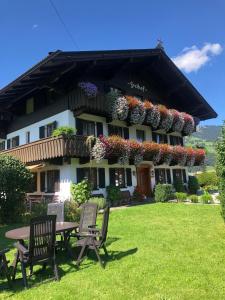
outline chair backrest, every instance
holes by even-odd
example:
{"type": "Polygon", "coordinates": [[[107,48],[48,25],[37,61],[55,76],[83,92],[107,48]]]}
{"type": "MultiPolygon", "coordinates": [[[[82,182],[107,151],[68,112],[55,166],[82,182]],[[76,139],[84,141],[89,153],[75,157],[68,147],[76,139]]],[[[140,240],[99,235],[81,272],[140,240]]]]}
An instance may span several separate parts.
{"type": "Polygon", "coordinates": [[[96,225],[97,212],[97,208],[98,208],[97,204],[93,203],[87,203],[83,204],[81,208],[82,208],[81,213],[80,221],[79,226],[79,232],[88,232],[88,230],[89,226],[94,225],[96,225]]]}
{"type": "Polygon", "coordinates": [[[105,242],[107,238],[108,228],[109,219],[110,209],[109,205],[107,205],[104,209],[103,215],[103,219],[101,231],[101,243],[104,243],[105,242]]]}
{"type": "Polygon", "coordinates": [[[56,215],[51,215],[49,216],[44,216],[38,217],[31,219],[30,226],[29,250],[29,260],[31,261],[35,261],[47,259],[53,257],[55,254],[55,249],[56,227],[56,215]]]}
{"type": "Polygon", "coordinates": [[[64,222],[64,203],[49,203],[48,206],[47,211],[47,215],[56,215],[56,222],[64,222]]]}

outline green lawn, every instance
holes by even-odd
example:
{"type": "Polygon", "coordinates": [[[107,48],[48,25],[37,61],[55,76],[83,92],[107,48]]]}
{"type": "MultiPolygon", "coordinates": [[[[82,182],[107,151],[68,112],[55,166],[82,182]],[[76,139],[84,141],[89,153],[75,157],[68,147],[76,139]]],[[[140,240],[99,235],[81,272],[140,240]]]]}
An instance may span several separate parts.
{"type": "MultiPolygon", "coordinates": [[[[51,273],[46,274],[40,272],[29,281],[31,288],[23,291],[20,273],[16,282],[14,291],[6,290],[6,284],[0,280],[0,298],[5,300],[8,296],[12,299],[148,299],[170,300],[175,299],[217,299],[225,299],[225,228],[220,215],[220,208],[216,206],[175,204],[152,204],[113,211],[110,216],[108,247],[110,255],[105,270],[101,269],[100,265],[91,259],[84,261],[79,270],[74,267],[74,262],[66,257],[65,253],[59,256],[59,262],[61,281],[57,282],[51,281],[48,277],[51,273]]],[[[0,228],[0,248],[7,246],[12,247],[12,241],[4,239],[4,232],[10,228],[6,226],[0,228]]],[[[8,256],[12,259],[13,249],[8,256]]]]}

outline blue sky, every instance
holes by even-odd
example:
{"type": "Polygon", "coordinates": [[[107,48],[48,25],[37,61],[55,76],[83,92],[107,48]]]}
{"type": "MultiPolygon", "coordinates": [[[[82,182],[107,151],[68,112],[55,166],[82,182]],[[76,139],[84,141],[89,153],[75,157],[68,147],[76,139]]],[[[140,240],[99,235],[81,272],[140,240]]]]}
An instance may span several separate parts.
{"type": "Polygon", "coordinates": [[[141,0],[137,1],[119,0],[108,1],[104,0],[81,0],[52,0],[73,36],[77,46],[73,43],[60,22],[49,0],[21,0],[17,1],[11,0],[0,0],[0,35],[1,39],[0,54],[0,88],[18,76],[47,55],[47,53],[58,49],[67,50],[123,49],[136,48],[154,48],[159,37],[163,40],[166,52],[172,58],[178,57],[175,61],[182,69],[186,75],[216,111],[220,116],[216,119],[207,121],[203,124],[221,124],[225,116],[225,93],[224,89],[225,79],[225,1],[221,0],[207,1],[196,0],[182,1],[162,1],[141,0]]]}

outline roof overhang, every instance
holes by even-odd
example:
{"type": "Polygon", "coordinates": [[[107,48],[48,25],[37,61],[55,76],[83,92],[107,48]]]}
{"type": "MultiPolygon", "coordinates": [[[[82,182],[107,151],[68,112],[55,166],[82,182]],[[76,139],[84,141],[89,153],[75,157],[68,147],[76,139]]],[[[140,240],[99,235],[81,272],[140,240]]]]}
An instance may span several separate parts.
{"type": "Polygon", "coordinates": [[[5,87],[0,90],[0,105],[8,109],[16,102],[35,91],[44,87],[51,87],[51,84],[57,81],[60,77],[82,65],[85,65],[87,69],[95,68],[99,68],[112,62],[110,68],[115,68],[128,63],[135,61],[133,65],[143,71],[147,76],[150,71],[154,73],[162,83],[167,93],[169,107],[174,104],[177,109],[184,106],[189,107],[189,113],[201,120],[204,120],[217,117],[217,113],[212,108],[203,97],[166,54],[162,49],[157,49],[123,50],[97,51],[64,52],[59,50],[51,53],[44,59],[5,87]]]}

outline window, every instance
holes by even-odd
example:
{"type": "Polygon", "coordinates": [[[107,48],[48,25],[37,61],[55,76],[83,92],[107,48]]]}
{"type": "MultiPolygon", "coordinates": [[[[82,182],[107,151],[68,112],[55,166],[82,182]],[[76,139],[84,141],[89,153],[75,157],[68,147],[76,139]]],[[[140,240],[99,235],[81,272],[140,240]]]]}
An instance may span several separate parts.
{"type": "Polygon", "coordinates": [[[15,136],[17,137],[14,137],[10,139],[7,140],[7,149],[15,148],[15,147],[19,146],[19,136],[15,136]]]}
{"type": "Polygon", "coordinates": [[[187,183],[187,181],[186,170],[184,169],[173,169],[173,180],[179,179],[182,180],[183,183],[187,183]]]}
{"type": "Polygon", "coordinates": [[[122,188],[128,186],[132,186],[132,179],[131,168],[125,168],[127,169],[121,168],[111,168],[109,169],[110,181],[110,185],[112,185],[117,186],[122,188]]]}
{"type": "Polygon", "coordinates": [[[60,189],[60,170],[48,170],[50,171],[42,172],[40,174],[40,178],[41,192],[45,192],[50,193],[58,192],[60,189]]]}
{"type": "Polygon", "coordinates": [[[183,146],[184,145],[183,142],[183,138],[182,137],[170,135],[169,137],[170,141],[170,144],[173,145],[179,145],[183,146]]]}
{"type": "Polygon", "coordinates": [[[129,129],[125,127],[122,127],[109,124],[108,127],[108,134],[109,136],[113,135],[117,135],[125,139],[129,139],[129,129]]]}
{"type": "Polygon", "coordinates": [[[29,114],[34,112],[34,98],[29,98],[26,102],[26,114],[29,114]]]}
{"type": "Polygon", "coordinates": [[[93,189],[101,188],[105,188],[105,169],[103,168],[77,168],[77,181],[78,183],[85,179],[87,179],[91,184],[93,189]]]}
{"type": "Polygon", "coordinates": [[[170,169],[158,168],[156,168],[155,171],[155,178],[156,184],[161,183],[161,184],[168,183],[170,184],[171,182],[171,178],[170,169]]]}
{"type": "Polygon", "coordinates": [[[0,144],[0,151],[6,150],[5,149],[5,141],[1,141],[0,144]]]}
{"type": "Polygon", "coordinates": [[[152,134],[152,140],[157,143],[162,144],[167,144],[168,142],[167,135],[165,134],[161,134],[154,132],[152,134]]]}
{"type": "Polygon", "coordinates": [[[30,143],[30,132],[28,132],[30,131],[26,132],[26,142],[27,144],[30,143]]]}
{"type": "Polygon", "coordinates": [[[88,136],[92,135],[96,136],[103,135],[103,123],[101,122],[97,122],[85,120],[77,118],[76,119],[76,123],[77,135],[81,135],[88,136]]]}
{"type": "Polygon", "coordinates": [[[145,140],[145,131],[143,130],[136,130],[136,137],[138,142],[144,142],[145,140]]]}
{"type": "Polygon", "coordinates": [[[33,193],[37,191],[37,173],[32,173],[33,176],[31,185],[30,189],[30,193],[33,193]]]}
{"type": "Polygon", "coordinates": [[[40,139],[45,138],[52,136],[53,131],[57,128],[57,123],[56,121],[51,123],[50,123],[44,126],[41,126],[39,129],[39,137],[40,139]]]}

